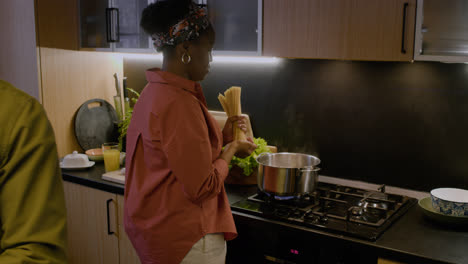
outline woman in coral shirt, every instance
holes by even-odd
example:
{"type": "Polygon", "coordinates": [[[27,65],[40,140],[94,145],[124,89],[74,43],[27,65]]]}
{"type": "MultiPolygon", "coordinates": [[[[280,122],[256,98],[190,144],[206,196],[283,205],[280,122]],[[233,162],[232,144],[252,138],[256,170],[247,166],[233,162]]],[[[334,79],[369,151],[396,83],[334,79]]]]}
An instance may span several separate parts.
{"type": "Polygon", "coordinates": [[[152,36],[155,48],[163,53],[163,69],[151,69],[146,72],[147,84],[135,106],[132,119],[127,132],[127,151],[124,220],[126,232],[137,252],[142,263],[224,263],[226,254],[226,241],[235,238],[237,234],[224,186],[224,181],[228,174],[228,164],[236,153],[248,155],[257,147],[249,141],[232,140],[232,123],[237,120],[241,129],[246,130],[245,123],[242,117],[229,118],[222,132],[208,111],[206,103],[199,81],[203,80],[209,70],[209,64],[214,43],[214,31],[204,11],[189,0],[165,0],[149,5],[142,13],[141,25],[146,32],[152,36]]]}

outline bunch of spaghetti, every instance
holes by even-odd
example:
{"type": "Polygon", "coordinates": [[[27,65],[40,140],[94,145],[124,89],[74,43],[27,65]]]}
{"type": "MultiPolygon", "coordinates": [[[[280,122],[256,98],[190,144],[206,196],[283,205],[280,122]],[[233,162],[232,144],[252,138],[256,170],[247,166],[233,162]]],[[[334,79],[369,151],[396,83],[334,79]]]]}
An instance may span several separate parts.
{"type": "MultiPolygon", "coordinates": [[[[224,96],[221,94],[219,94],[218,99],[222,106],[228,117],[236,116],[240,116],[242,114],[241,107],[240,99],[241,93],[241,87],[233,86],[224,92],[224,96]]],[[[233,125],[233,130],[234,140],[246,140],[245,134],[237,125],[236,121],[233,125]]]]}

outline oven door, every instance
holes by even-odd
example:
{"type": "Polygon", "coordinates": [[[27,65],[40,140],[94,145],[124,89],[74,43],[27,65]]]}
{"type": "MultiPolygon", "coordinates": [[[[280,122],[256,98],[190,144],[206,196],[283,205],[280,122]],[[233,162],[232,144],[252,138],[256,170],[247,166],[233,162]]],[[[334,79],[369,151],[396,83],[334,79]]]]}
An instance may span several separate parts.
{"type": "Polygon", "coordinates": [[[342,263],[359,263],[363,264],[370,263],[374,264],[377,263],[377,255],[370,247],[350,241],[345,241],[337,238],[332,235],[328,236],[311,231],[306,228],[287,224],[278,224],[278,222],[261,219],[244,214],[233,212],[238,234],[237,238],[228,242],[227,259],[226,263],[230,264],[239,263],[281,263],[286,264],[317,263],[324,264],[331,263],[335,264],[342,263]]]}

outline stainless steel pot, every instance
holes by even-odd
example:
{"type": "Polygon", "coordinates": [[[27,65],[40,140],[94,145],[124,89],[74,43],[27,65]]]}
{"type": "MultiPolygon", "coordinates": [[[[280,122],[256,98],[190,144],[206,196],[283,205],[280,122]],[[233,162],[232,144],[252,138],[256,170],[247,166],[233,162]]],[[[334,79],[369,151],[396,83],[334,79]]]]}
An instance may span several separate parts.
{"type": "Polygon", "coordinates": [[[314,156],[305,154],[283,152],[281,153],[264,153],[258,156],[256,160],[259,164],[257,178],[257,185],[260,190],[277,196],[299,196],[305,194],[314,192],[317,182],[319,168],[315,167],[321,162],[318,158],[314,156]]]}

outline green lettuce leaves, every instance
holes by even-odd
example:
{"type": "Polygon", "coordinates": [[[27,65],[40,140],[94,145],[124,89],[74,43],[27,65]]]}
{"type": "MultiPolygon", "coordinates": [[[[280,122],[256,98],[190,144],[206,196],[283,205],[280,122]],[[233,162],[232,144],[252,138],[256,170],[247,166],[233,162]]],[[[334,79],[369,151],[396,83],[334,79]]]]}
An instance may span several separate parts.
{"type": "Polygon", "coordinates": [[[267,146],[267,142],[262,138],[254,138],[254,142],[257,146],[256,150],[252,152],[250,156],[243,158],[241,158],[234,156],[232,160],[231,161],[229,168],[231,168],[234,164],[242,169],[243,169],[243,174],[247,176],[251,175],[252,173],[258,166],[256,159],[261,153],[267,152],[271,152],[269,148],[267,146]]]}

